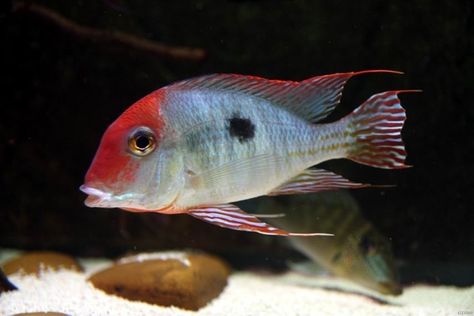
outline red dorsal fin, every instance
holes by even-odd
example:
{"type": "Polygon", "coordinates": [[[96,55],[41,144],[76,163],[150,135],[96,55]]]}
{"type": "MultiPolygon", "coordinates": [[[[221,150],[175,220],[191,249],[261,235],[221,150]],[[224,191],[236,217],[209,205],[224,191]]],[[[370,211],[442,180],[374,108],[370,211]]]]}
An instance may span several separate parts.
{"type": "Polygon", "coordinates": [[[372,186],[369,184],[355,183],[341,176],[329,171],[321,169],[306,169],[304,172],[293,178],[271,191],[268,195],[272,196],[277,195],[285,195],[307,193],[313,193],[323,191],[345,188],[347,189],[352,188],[362,188],[372,186]]]}
{"type": "Polygon", "coordinates": [[[255,216],[246,213],[234,205],[228,204],[220,204],[218,205],[204,206],[191,209],[188,214],[199,219],[218,226],[235,230],[249,231],[267,235],[292,236],[332,236],[332,234],[320,233],[292,233],[269,225],[269,224],[262,222],[255,216]]]}
{"type": "Polygon", "coordinates": [[[248,94],[265,99],[275,104],[284,108],[303,119],[315,123],[327,117],[334,109],[336,105],[340,103],[341,93],[344,85],[352,76],[367,73],[391,73],[400,74],[401,72],[386,70],[366,70],[357,72],[339,73],[313,77],[300,82],[294,81],[271,80],[254,76],[231,74],[214,74],[195,78],[179,82],[169,87],[187,89],[205,89],[222,90],[248,94]]]}

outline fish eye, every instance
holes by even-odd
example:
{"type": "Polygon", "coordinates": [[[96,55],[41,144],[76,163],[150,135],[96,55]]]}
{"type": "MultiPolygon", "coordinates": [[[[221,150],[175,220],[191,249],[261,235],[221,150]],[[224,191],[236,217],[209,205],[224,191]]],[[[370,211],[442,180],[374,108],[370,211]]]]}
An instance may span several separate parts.
{"type": "Polygon", "coordinates": [[[139,128],[131,133],[128,142],[128,146],[131,153],[138,156],[145,156],[151,153],[155,149],[156,145],[156,140],[154,135],[150,129],[144,128],[139,128]]]}

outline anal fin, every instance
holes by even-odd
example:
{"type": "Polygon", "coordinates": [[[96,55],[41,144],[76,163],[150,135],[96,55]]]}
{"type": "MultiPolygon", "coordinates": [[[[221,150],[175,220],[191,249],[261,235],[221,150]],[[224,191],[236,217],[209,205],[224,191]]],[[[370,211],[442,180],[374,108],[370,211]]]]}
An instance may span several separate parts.
{"type": "Polygon", "coordinates": [[[330,190],[334,190],[343,188],[348,189],[369,187],[371,184],[356,183],[332,172],[322,169],[307,169],[302,173],[293,178],[274,189],[268,195],[272,196],[279,195],[285,195],[307,193],[312,193],[330,190]]]}
{"type": "Polygon", "coordinates": [[[295,233],[286,231],[272,226],[259,220],[256,216],[246,213],[236,206],[229,204],[221,204],[217,205],[211,205],[194,208],[188,211],[188,214],[199,219],[212,224],[229,229],[254,232],[267,235],[292,236],[333,236],[333,234],[321,233],[295,233]]]}

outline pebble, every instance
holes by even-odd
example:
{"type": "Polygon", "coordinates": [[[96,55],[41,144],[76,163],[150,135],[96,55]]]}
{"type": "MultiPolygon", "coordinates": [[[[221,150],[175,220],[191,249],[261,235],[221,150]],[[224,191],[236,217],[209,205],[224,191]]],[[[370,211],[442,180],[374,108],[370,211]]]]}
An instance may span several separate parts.
{"type": "Polygon", "coordinates": [[[91,276],[89,280],[95,287],[109,294],[116,295],[131,300],[140,301],[163,306],[174,306],[190,310],[197,310],[206,305],[220,294],[226,285],[230,270],[229,266],[217,257],[201,253],[164,252],[152,254],[142,254],[121,259],[114,265],[91,276]]]}
{"type": "Polygon", "coordinates": [[[82,271],[83,269],[75,259],[67,255],[56,252],[48,251],[36,251],[34,252],[28,252],[12,259],[4,263],[2,267],[6,275],[14,274],[18,272],[24,274],[34,274],[39,275],[40,271],[47,269],[55,270],[64,269],[68,269],[76,271],[82,271]]]}

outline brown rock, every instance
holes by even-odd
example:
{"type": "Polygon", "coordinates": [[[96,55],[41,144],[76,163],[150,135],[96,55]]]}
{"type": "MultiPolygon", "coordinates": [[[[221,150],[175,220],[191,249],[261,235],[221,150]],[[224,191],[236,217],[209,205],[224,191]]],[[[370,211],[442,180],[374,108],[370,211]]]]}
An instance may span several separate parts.
{"type": "Polygon", "coordinates": [[[164,252],[152,255],[141,255],[122,259],[114,266],[93,275],[89,279],[96,287],[108,293],[129,299],[165,306],[175,306],[191,310],[197,310],[219,295],[226,285],[230,269],[224,262],[216,257],[198,253],[182,254],[164,252]]]}
{"type": "Polygon", "coordinates": [[[60,253],[45,251],[40,251],[36,252],[30,252],[19,256],[10,260],[3,265],[3,269],[7,275],[19,272],[27,274],[38,274],[43,269],[50,269],[57,270],[63,268],[78,271],[82,271],[82,268],[74,258],[60,253]]]}

